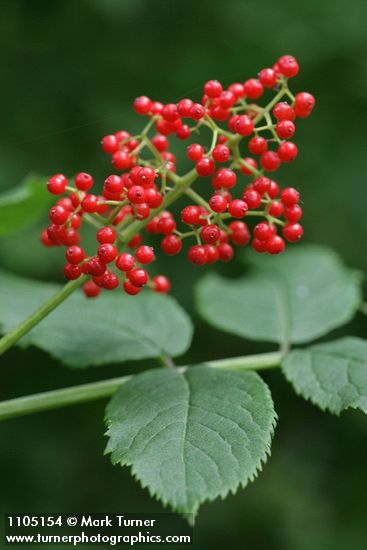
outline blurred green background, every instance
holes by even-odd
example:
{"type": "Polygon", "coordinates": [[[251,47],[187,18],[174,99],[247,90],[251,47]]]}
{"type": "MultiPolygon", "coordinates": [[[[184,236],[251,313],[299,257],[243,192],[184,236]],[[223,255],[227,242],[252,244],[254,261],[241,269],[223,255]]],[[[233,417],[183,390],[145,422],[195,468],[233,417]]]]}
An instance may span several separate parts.
{"type": "MultiPolygon", "coordinates": [[[[300,152],[296,161],[279,173],[278,181],[301,188],[305,212],[305,241],[332,245],[350,265],[367,272],[366,238],[367,232],[366,200],[367,10],[366,0],[310,0],[302,3],[291,0],[164,1],[154,0],[1,0],[0,39],[1,80],[0,93],[0,190],[10,189],[29,173],[45,174],[90,171],[101,179],[110,172],[108,160],[98,149],[101,136],[125,127],[135,132],[142,121],[132,113],[131,101],[141,93],[166,102],[190,95],[200,98],[202,82],[214,77],[225,83],[255,76],[260,68],[271,65],[282,53],[291,53],[300,60],[301,71],[291,90],[313,92],[318,102],[312,118],[299,123],[296,139],[300,152]]],[[[361,413],[348,412],[339,418],[323,414],[297,397],[276,371],[264,376],[270,382],[279,418],[272,456],[258,480],[236,495],[203,507],[197,523],[195,547],[205,550],[217,548],[283,550],[361,550],[367,547],[366,504],[367,422],[361,413]]],[[[0,428],[0,512],[74,512],[150,512],[163,510],[130,477],[128,472],[112,465],[102,454],[105,445],[103,419],[104,403],[100,402],[1,423],[0,428]]],[[[11,350],[2,360],[1,399],[134,371],[152,365],[134,364],[77,372],[66,370],[44,354],[33,349],[26,352],[11,350]]],[[[195,318],[196,332],[193,348],[183,361],[249,353],[265,349],[207,328],[193,312],[192,286],[200,273],[182,259],[164,260],[164,270],[174,279],[173,293],[195,318]]],[[[39,278],[60,280],[61,259],[59,250],[44,250],[38,243],[39,226],[0,240],[0,265],[10,270],[39,278]]],[[[360,317],[339,333],[366,335],[366,320],[360,317]]],[[[220,270],[229,275],[239,274],[240,266],[235,263],[220,270]]]]}

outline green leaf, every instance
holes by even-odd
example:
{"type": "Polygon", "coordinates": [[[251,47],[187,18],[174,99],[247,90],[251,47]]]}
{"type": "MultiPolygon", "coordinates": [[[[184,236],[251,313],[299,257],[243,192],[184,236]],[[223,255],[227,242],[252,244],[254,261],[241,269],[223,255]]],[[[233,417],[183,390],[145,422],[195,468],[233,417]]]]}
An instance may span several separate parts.
{"type": "Polygon", "coordinates": [[[196,366],[184,371],[173,369],[162,369],[147,371],[132,378],[118,390],[108,406],[106,416],[109,440],[105,453],[112,453],[112,462],[131,467],[132,473],[152,495],[179,512],[196,514],[199,507],[204,501],[226,496],[254,479],[269,454],[276,417],[269,389],[255,372],[222,371],[203,366],[196,366]]]}
{"type": "Polygon", "coordinates": [[[367,341],[359,338],[348,337],[329,343],[316,345],[305,349],[292,351],[283,361],[282,369],[287,379],[293,386],[296,392],[324,410],[326,409],[333,413],[338,414],[343,410],[349,408],[358,408],[367,413],[367,341]]]}
{"type": "MultiPolygon", "coordinates": [[[[188,316],[172,297],[156,294],[147,290],[134,297],[130,297],[121,292],[106,293],[94,300],[87,300],[79,290],[73,294],[20,341],[23,346],[34,345],[40,347],[67,365],[77,367],[91,366],[130,360],[150,358],[166,355],[173,357],[184,353],[191,343],[192,333],[192,325],[188,316]]],[[[3,333],[10,331],[56,292],[60,289],[59,285],[21,278],[0,270],[0,325],[3,333]]]]}
{"type": "Polygon", "coordinates": [[[47,192],[46,183],[44,179],[34,176],[29,176],[19,185],[10,190],[5,192],[0,195],[0,236],[16,232],[31,224],[41,217],[52,203],[53,199],[47,192]]]}
{"type": "Polygon", "coordinates": [[[361,302],[360,275],[344,266],[337,255],[328,248],[317,246],[300,246],[278,257],[250,256],[251,271],[240,279],[227,279],[214,274],[206,275],[197,286],[197,304],[200,314],[213,326],[236,335],[251,339],[278,343],[289,342],[298,343],[309,342],[346,323],[353,317],[361,302]]]}

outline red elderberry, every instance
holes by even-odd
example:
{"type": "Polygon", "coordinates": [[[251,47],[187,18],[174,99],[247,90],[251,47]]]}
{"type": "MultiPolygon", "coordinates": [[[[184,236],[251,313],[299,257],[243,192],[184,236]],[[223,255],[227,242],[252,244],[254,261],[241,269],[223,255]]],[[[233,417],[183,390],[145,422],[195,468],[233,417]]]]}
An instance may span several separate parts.
{"type": "Polygon", "coordinates": [[[302,237],[303,233],[303,229],[301,225],[298,223],[289,223],[283,227],[283,234],[286,239],[291,242],[295,242],[299,241],[302,237]]]}
{"type": "Polygon", "coordinates": [[[278,155],[281,161],[284,162],[291,162],[297,155],[298,151],[297,147],[294,143],[287,141],[283,143],[278,147],[278,155]]]}
{"type": "Polygon", "coordinates": [[[215,169],[215,164],[213,160],[209,158],[203,158],[196,163],[196,170],[198,174],[198,175],[206,177],[211,175],[214,173],[215,169]]]}
{"type": "Polygon", "coordinates": [[[241,218],[245,216],[248,210],[248,206],[246,202],[242,200],[238,199],[234,199],[236,200],[231,201],[228,206],[228,213],[235,218],[241,218]]]}
{"type": "Polygon", "coordinates": [[[66,177],[62,174],[58,174],[53,176],[48,180],[47,185],[48,191],[52,194],[56,195],[63,194],[65,191],[67,184],[68,186],[68,181],[66,177]]]}
{"type": "Polygon", "coordinates": [[[212,210],[217,213],[222,213],[226,211],[227,207],[227,199],[223,196],[218,194],[214,194],[209,200],[209,205],[212,210]]]}
{"type": "Polygon", "coordinates": [[[201,215],[201,211],[199,207],[194,205],[192,205],[185,207],[181,212],[181,221],[189,225],[193,225],[199,223],[199,219],[201,215]]]}
{"type": "Polygon", "coordinates": [[[132,284],[137,287],[141,287],[145,285],[148,281],[148,275],[145,269],[141,268],[135,268],[129,271],[128,270],[127,275],[132,284]]]}
{"type": "Polygon", "coordinates": [[[125,272],[129,271],[135,267],[135,259],[133,255],[128,253],[121,253],[117,258],[115,264],[116,262],[116,267],[120,270],[125,272]]]}
{"type": "Polygon", "coordinates": [[[300,197],[299,198],[299,193],[295,188],[289,187],[284,189],[283,190],[280,195],[281,200],[286,207],[292,206],[298,202],[300,197]]]}
{"type": "Polygon", "coordinates": [[[81,172],[76,175],[74,180],[76,188],[83,191],[87,191],[88,190],[93,186],[94,182],[93,178],[90,174],[83,172],[81,172]]]}
{"type": "Polygon", "coordinates": [[[135,253],[136,258],[138,262],[145,265],[146,264],[150,264],[154,259],[154,251],[152,247],[145,245],[138,247],[135,253]]]}
{"type": "Polygon", "coordinates": [[[196,162],[202,159],[202,158],[204,154],[204,148],[199,144],[194,143],[187,147],[187,155],[189,159],[196,162]]]}
{"type": "Polygon", "coordinates": [[[168,278],[163,275],[157,275],[152,278],[152,288],[155,292],[162,293],[168,293],[170,289],[170,282],[168,278]]]}
{"type": "Polygon", "coordinates": [[[72,245],[74,246],[71,246],[67,249],[65,254],[67,262],[70,264],[76,265],[80,263],[85,259],[86,255],[84,249],[76,245],[72,245]]]}
{"type": "Polygon", "coordinates": [[[161,244],[162,251],[166,254],[172,256],[177,254],[181,251],[182,247],[182,243],[181,239],[177,236],[172,234],[168,235],[162,239],[161,244]]]}
{"type": "Polygon", "coordinates": [[[194,245],[189,249],[188,254],[188,260],[195,265],[199,266],[205,264],[207,260],[207,251],[205,247],[200,245],[194,245]]]}
{"type": "Polygon", "coordinates": [[[89,280],[84,283],[82,288],[84,293],[86,297],[91,298],[97,297],[100,294],[101,290],[92,280],[89,280]]]}
{"type": "Polygon", "coordinates": [[[202,228],[200,232],[200,235],[203,241],[208,244],[213,244],[218,241],[218,240],[220,236],[220,231],[218,227],[214,224],[209,224],[202,228]]]}

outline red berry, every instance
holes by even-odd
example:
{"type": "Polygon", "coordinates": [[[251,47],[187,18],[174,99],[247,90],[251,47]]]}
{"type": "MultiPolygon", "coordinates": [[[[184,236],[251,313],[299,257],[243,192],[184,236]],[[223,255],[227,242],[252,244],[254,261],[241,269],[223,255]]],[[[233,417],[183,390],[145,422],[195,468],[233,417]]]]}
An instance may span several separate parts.
{"type": "Polygon", "coordinates": [[[273,235],[273,232],[271,228],[268,223],[264,222],[261,222],[254,227],[254,237],[262,241],[267,240],[273,235]]]}
{"type": "Polygon", "coordinates": [[[64,274],[67,279],[71,280],[75,280],[79,278],[81,276],[82,272],[80,266],[67,263],[64,267],[64,274]]]}
{"type": "Polygon", "coordinates": [[[182,222],[191,225],[197,224],[201,215],[201,211],[199,207],[194,205],[192,205],[185,207],[181,212],[181,218],[182,222]]]}
{"type": "Polygon", "coordinates": [[[276,171],[279,167],[281,163],[280,159],[277,153],[273,151],[267,151],[261,155],[260,161],[262,166],[265,170],[269,172],[276,171]]]}
{"type": "Polygon", "coordinates": [[[176,223],[173,218],[169,217],[161,217],[158,223],[157,228],[159,232],[165,235],[168,235],[172,233],[176,228],[176,223]]]}
{"type": "Polygon", "coordinates": [[[96,297],[100,294],[101,290],[92,280],[85,282],[82,287],[84,293],[86,297],[91,298],[96,297]]]}
{"type": "Polygon", "coordinates": [[[163,107],[162,111],[162,115],[165,120],[169,122],[173,122],[179,118],[179,113],[178,113],[176,104],[167,104],[163,107]]]}
{"type": "Polygon", "coordinates": [[[186,118],[190,116],[190,111],[193,105],[193,104],[192,100],[186,98],[181,100],[180,100],[177,106],[177,108],[179,115],[185,118],[186,118]]]}
{"type": "Polygon", "coordinates": [[[152,208],[157,208],[162,204],[163,200],[163,198],[159,191],[153,187],[149,188],[144,190],[144,197],[145,201],[151,209],[152,208]]]}
{"type": "Polygon", "coordinates": [[[237,179],[236,173],[232,170],[228,168],[221,168],[216,172],[214,177],[212,180],[212,186],[216,189],[226,188],[227,189],[234,187],[236,183],[237,179]]]}
{"type": "Polygon", "coordinates": [[[190,117],[195,120],[199,120],[204,116],[205,110],[204,112],[204,108],[201,104],[197,103],[194,103],[191,108],[190,111],[190,117]]]}
{"type": "Polygon", "coordinates": [[[282,74],[287,78],[289,78],[293,77],[297,75],[299,71],[299,66],[297,61],[293,56],[289,55],[285,55],[279,58],[277,63],[279,72],[282,74]]]}
{"type": "Polygon", "coordinates": [[[222,144],[215,146],[212,153],[212,155],[214,160],[218,162],[227,162],[230,156],[230,150],[226,145],[222,144]]]}
{"type": "Polygon", "coordinates": [[[129,188],[127,193],[127,197],[132,204],[141,204],[145,202],[145,197],[144,188],[139,185],[133,185],[133,186],[129,188]]]}
{"type": "Polygon", "coordinates": [[[121,177],[117,175],[110,175],[104,182],[104,188],[110,193],[115,195],[119,195],[123,192],[124,188],[124,183],[121,177]]]}
{"type": "Polygon", "coordinates": [[[250,209],[255,209],[259,207],[261,203],[261,195],[256,190],[252,189],[247,189],[243,194],[242,198],[247,204],[250,209]]]}
{"type": "Polygon", "coordinates": [[[204,86],[204,93],[210,98],[216,98],[220,96],[222,91],[222,85],[216,80],[211,80],[207,82],[206,82],[204,86]]]}
{"type": "Polygon", "coordinates": [[[57,206],[52,207],[49,212],[49,217],[52,222],[57,225],[63,225],[69,217],[69,213],[66,209],[59,205],[55,205],[57,206]]]}
{"type": "Polygon", "coordinates": [[[224,109],[228,109],[234,105],[236,103],[237,97],[232,91],[228,90],[227,91],[223,91],[219,97],[219,102],[220,106],[224,109]]]}
{"type": "Polygon", "coordinates": [[[246,202],[242,200],[238,199],[236,199],[228,203],[228,210],[231,216],[235,218],[241,218],[245,216],[248,210],[248,206],[246,202]]]}
{"type": "Polygon", "coordinates": [[[288,139],[292,137],[294,135],[295,131],[295,126],[293,122],[289,120],[282,120],[277,123],[276,127],[276,131],[279,137],[283,139],[288,139]]]}
{"type": "Polygon", "coordinates": [[[76,175],[74,180],[76,188],[80,190],[85,191],[89,190],[93,185],[94,181],[92,176],[87,173],[81,172],[76,175]]]}
{"type": "Polygon", "coordinates": [[[118,150],[119,148],[119,144],[117,139],[115,135],[111,134],[104,137],[103,138],[101,142],[102,149],[105,153],[112,154],[118,150]]]}
{"type": "Polygon", "coordinates": [[[140,234],[137,234],[129,241],[127,246],[132,249],[133,249],[139,246],[142,242],[142,238],[140,234]]]}
{"type": "Polygon", "coordinates": [[[296,115],[301,118],[305,118],[310,115],[315,105],[315,98],[310,94],[306,92],[300,92],[295,96],[295,100],[294,107],[296,115]]]}
{"type": "Polygon", "coordinates": [[[137,268],[130,270],[127,272],[127,276],[134,286],[141,287],[145,285],[148,281],[148,274],[145,269],[141,268],[137,268]]]}
{"type": "Polygon", "coordinates": [[[121,271],[125,271],[126,272],[134,268],[135,264],[135,261],[134,256],[128,253],[121,253],[117,258],[115,263],[117,268],[121,271]]]}
{"type": "Polygon", "coordinates": [[[275,71],[270,68],[266,68],[261,70],[259,75],[259,79],[262,85],[266,88],[272,88],[276,85],[277,79],[277,75],[275,71]]]}
{"type": "Polygon", "coordinates": [[[119,285],[119,277],[115,274],[111,272],[107,272],[103,275],[102,284],[103,288],[104,288],[108,290],[112,290],[118,287],[119,285]]]}
{"type": "Polygon", "coordinates": [[[248,143],[248,147],[250,152],[255,155],[259,155],[267,151],[267,147],[268,147],[266,138],[261,137],[254,137],[250,139],[248,143]]]}
{"type": "Polygon", "coordinates": [[[203,176],[205,177],[209,176],[213,174],[215,170],[215,164],[213,160],[209,158],[203,158],[197,162],[196,165],[196,170],[199,176],[203,176]]]}
{"type": "Polygon", "coordinates": [[[88,269],[88,273],[93,276],[100,276],[104,274],[106,270],[106,268],[105,264],[101,262],[101,260],[97,257],[92,257],[87,263],[88,269]]]}
{"type": "Polygon", "coordinates": [[[48,234],[47,229],[45,229],[41,232],[41,236],[40,238],[42,245],[46,247],[51,247],[55,245],[54,241],[49,238],[48,234]]]}
{"type": "Polygon", "coordinates": [[[182,127],[177,130],[176,135],[178,139],[184,140],[188,139],[190,137],[191,133],[190,127],[187,125],[182,125],[182,127]]]}
{"type": "Polygon", "coordinates": [[[163,252],[168,255],[175,255],[179,253],[182,248],[182,242],[180,238],[176,235],[172,234],[164,237],[161,242],[161,247],[163,252]]]}
{"type": "Polygon", "coordinates": [[[233,257],[234,253],[234,251],[231,245],[227,243],[220,243],[218,247],[219,257],[220,260],[225,262],[229,262],[233,257]]]}
{"type": "Polygon", "coordinates": [[[278,148],[278,155],[281,161],[284,162],[290,162],[296,158],[298,151],[297,147],[293,142],[285,141],[285,142],[281,144],[278,148]]]}
{"type": "Polygon", "coordinates": [[[206,263],[207,259],[207,252],[204,246],[198,245],[194,245],[189,249],[188,254],[188,260],[195,265],[202,265],[206,263]]]}
{"type": "Polygon", "coordinates": [[[108,243],[104,243],[99,246],[97,252],[98,256],[102,263],[103,263],[107,264],[111,262],[116,258],[117,254],[117,248],[112,244],[108,243]]]}
{"type": "Polygon", "coordinates": [[[238,221],[234,221],[229,224],[229,228],[231,231],[231,239],[234,244],[241,246],[245,246],[249,241],[251,236],[247,226],[244,222],[238,221]]]}
{"type": "Polygon", "coordinates": [[[270,204],[269,212],[270,216],[272,216],[278,218],[283,214],[284,208],[284,207],[281,201],[275,201],[270,204]]]}
{"type": "Polygon", "coordinates": [[[252,247],[256,252],[261,253],[265,253],[267,250],[267,241],[254,238],[252,242],[252,247]]]}
{"type": "Polygon", "coordinates": [[[260,97],[263,93],[263,86],[259,80],[255,79],[248,79],[244,84],[244,88],[245,96],[249,97],[251,99],[256,99],[260,97]]]}
{"type": "Polygon", "coordinates": [[[303,233],[303,229],[301,225],[298,223],[289,223],[283,227],[283,234],[286,239],[290,242],[295,242],[299,241],[302,237],[303,233]]]}
{"type": "Polygon", "coordinates": [[[101,244],[109,243],[112,244],[115,242],[116,238],[116,232],[113,228],[109,227],[104,227],[100,229],[99,229],[96,235],[97,241],[101,244]]]}
{"type": "Polygon", "coordinates": [[[62,174],[58,174],[53,176],[48,180],[47,185],[48,191],[52,194],[56,195],[63,194],[65,191],[68,181],[66,177],[62,174]]]}
{"type": "Polygon", "coordinates": [[[162,275],[157,275],[152,278],[152,287],[153,291],[160,293],[168,293],[170,289],[170,282],[168,278],[162,275]]]}
{"type": "Polygon", "coordinates": [[[236,97],[236,98],[240,98],[244,97],[245,93],[244,92],[244,88],[243,84],[236,82],[237,83],[232,83],[228,88],[229,91],[233,93],[236,97]]]}
{"type": "Polygon", "coordinates": [[[158,134],[154,136],[151,141],[155,148],[160,152],[161,152],[165,151],[168,147],[168,140],[165,136],[158,134]]]}
{"type": "Polygon", "coordinates": [[[288,222],[292,223],[296,223],[297,222],[301,219],[302,215],[302,209],[298,204],[294,204],[292,205],[287,207],[284,212],[284,216],[288,222]]]}
{"type": "Polygon", "coordinates": [[[74,245],[68,248],[65,253],[66,259],[70,264],[76,265],[83,261],[84,260],[86,255],[84,249],[78,246],[74,245]]]}
{"type": "Polygon", "coordinates": [[[138,247],[135,253],[138,262],[145,265],[151,263],[154,259],[154,251],[152,247],[145,245],[138,247]]]}
{"type": "Polygon", "coordinates": [[[127,151],[123,150],[118,150],[113,154],[112,159],[112,163],[115,168],[119,170],[124,170],[130,167],[132,163],[132,159],[127,151]]]}
{"type": "Polygon", "coordinates": [[[278,120],[289,120],[294,121],[295,117],[295,113],[294,110],[288,103],[284,102],[279,102],[274,106],[273,113],[274,117],[278,120]]]}
{"type": "Polygon", "coordinates": [[[189,159],[196,162],[202,159],[202,158],[204,154],[204,148],[199,144],[194,143],[194,144],[189,145],[187,149],[187,155],[189,159]]]}
{"type": "Polygon", "coordinates": [[[218,241],[218,240],[220,236],[220,231],[218,227],[214,224],[209,224],[202,228],[200,232],[200,235],[203,241],[208,244],[213,244],[218,241]]]}
{"type": "Polygon", "coordinates": [[[217,247],[213,245],[209,244],[208,243],[205,247],[207,258],[206,263],[209,264],[213,264],[218,261],[219,257],[219,252],[217,247]]]}
{"type": "Polygon", "coordinates": [[[98,211],[99,207],[99,198],[95,195],[86,195],[81,204],[82,208],[85,212],[92,213],[94,213],[98,211]]]}
{"type": "Polygon", "coordinates": [[[292,206],[298,202],[300,197],[299,193],[295,188],[289,187],[287,188],[286,188],[282,191],[280,196],[281,200],[286,207],[292,206]]]}
{"type": "Polygon", "coordinates": [[[133,296],[133,295],[137,295],[142,289],[142,287],[135,286],[130,280],[125,280],[123,284],[123,288],[126,293],[133,296]]]}
{"type": "Polygon", "coordinates": [[[254,125],[250,117],[246,115],[235,115],[229,119],[228,125],[231,131],[237,133],[242,136],[248,136],[252,133],[254,129],[254,125]]]}
{"type": "Polygon", "coordinates": [[[285,245],[284,241],[281,237],[277,235],[273,235],[273,236],[269,238],[266,242],[266,251],[271,254],[274,255],[283,252],[285,245]]]}
{"type": "Polygon", "coordinates": [[[152,106],[152,101],[146,96],[141,96],[137,98],[136,98],[133,105],[134,109],[135,110],[137,114],[144,115],[148,114],[152,106]]]}
{"type": "Polygon", "coordinates": [[[212,210],[217,213],[222,213],[226,211],[227,207],[227,199],[223,196],[218,194],[214,194],[209,200],[209,205],[212,210]]]}

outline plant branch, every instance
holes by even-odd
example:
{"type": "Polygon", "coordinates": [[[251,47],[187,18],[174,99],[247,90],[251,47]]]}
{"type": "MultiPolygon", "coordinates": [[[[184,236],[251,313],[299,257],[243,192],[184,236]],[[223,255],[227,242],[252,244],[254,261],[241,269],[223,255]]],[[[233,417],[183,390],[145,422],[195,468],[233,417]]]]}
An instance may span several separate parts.
{"type": "MultiPolygon", "coordinates": [[[[0,402],[0,420],[63,407],[76,404],[105,398],[109,397],[115,393],[119,387],[130,379],[131,375],[124,376],[100,381],[57,390],[50,391],[13,399],[0,402]]],[[[207,367],[227,370],[259,370],[278,367],[284,355],[281,351],[254,355],[227,358],[203,363],[207,367]]],[[[184,366],[178,369],[183,372],[190,367],[184,366]]]]}

